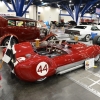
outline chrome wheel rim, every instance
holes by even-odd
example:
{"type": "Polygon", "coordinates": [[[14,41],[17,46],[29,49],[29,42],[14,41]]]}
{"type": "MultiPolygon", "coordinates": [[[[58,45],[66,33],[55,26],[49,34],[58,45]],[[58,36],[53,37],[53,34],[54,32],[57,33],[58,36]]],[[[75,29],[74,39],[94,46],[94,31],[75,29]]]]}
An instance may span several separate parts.
{"type": "Polygon", "coordinates": [[[90,35],[87,35],[86,37],[86,41],[89,41],[90,39],[90,35]]]}

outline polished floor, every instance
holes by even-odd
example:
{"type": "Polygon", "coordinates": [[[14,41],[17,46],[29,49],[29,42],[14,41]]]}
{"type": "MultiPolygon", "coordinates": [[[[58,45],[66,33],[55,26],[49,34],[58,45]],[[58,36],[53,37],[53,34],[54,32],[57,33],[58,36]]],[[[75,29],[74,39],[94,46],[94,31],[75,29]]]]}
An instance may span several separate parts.
{"type": "Polygon", "coordinates": [[[5,63],[0,73],[2,76],[2,80],[0,82],[1,87],[0,88],[0,100],[100,100],[100,97],[88,90],[71,79],[73,77],[74,79],[75,75],[80,75],[80,74],[85,72],[87,74],[89,73],[87,72],[83,69],[82,68],[72,72],[64,74],[65,75],[57,76],[55,75],[49,78],[45,81],[41,83],[37,84],[38,83],[30,83],[24,82],[16,78],[17,79],[11,79],[10,74],[10,70],[6,64],[5,63]]]}
{"type": "MultiPolygon", "coordinates": [[[[99,67],[95,68],[91,68],[91,69],[87,71],[82,68],[79,69],[59,76],[55,75],[51,77],[50,77],[45,81],[41,83],[34,83],[24,82],[16,78],[15,79],[11,79],[10,74],[10,68],[4,62],[3,67],[0,71],[0,76],[1,74],[2,78],[0,81],[0,100],[100,100],[100,89],[99,84],[100,86],[100,62],[98,62],[97,65],[99,67]]],[[[0,52],[0,57],[2,57],[2,55],[0,52]]]]}

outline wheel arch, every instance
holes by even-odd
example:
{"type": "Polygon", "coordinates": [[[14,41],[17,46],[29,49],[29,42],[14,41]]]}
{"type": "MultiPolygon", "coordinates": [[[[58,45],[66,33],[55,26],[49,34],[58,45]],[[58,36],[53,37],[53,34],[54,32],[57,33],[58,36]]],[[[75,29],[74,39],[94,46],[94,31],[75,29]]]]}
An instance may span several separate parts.
{"type": "Polygon", "coordinates": [[[19,40],[17,36],[13,34],[6,34],[8,35],[3,35],[5,36],[1,37],[0,41],[0,45],[3,45],[1,44],[5,41],[4,40],[8,38],[12,35],[14,36],[14,40],[15,38],[18,43],[19,41],[19,40]]]}

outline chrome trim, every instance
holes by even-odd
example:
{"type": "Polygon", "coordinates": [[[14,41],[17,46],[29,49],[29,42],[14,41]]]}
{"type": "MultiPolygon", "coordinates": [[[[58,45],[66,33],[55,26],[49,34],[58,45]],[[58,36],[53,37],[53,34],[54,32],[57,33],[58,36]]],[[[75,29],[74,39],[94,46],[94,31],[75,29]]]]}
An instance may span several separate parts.
{"type": "Polygon", "coordinates": [[[56,73],[58,74],[64,72],[64,73],[81,67],[84,65],[86,59],[73,63],[67,65],[61,66],[56,69],[56,73]]]}
{"type": "Polygon", "coordinates": [[[83,63],[82,65],[76,66],[72,68],[65,70],[59,72],[56,74],[63,74],[76,69],[79,68],[83,67],[84,65],[83,63]]]}

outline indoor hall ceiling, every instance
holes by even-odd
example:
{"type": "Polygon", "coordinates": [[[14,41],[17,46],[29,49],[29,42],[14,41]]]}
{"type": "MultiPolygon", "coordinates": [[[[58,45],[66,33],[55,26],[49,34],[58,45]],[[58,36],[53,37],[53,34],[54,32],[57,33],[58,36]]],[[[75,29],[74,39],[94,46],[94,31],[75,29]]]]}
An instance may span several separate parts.
{"type": "MultiPolygon", "coordinates": [[[[72,10],[74,9],[74,4],[79,4],[80,0],[33,0],[32,4],[39,6],[48,6],[58,8],[65,10],[65,9],[62,5],[62,4],[67,5],[69,5],[72,10]]],[[[98,0],[98,2],[93,5],[87,12],[92,14],[95,13],[95,9],[98,8],[100,8],[100,0],[98,0]]],[[[92,0],[82,0],[82,3],[80,7],[80,10],[82,10],[85,5],[86,5],[88,1],[94,1],[92,0]]],[[[26,4],[31,0],[25,0],[25,4],[26,4]]],[[[5,0],[6,2],[11,3],[11,0],[5,0]]],[[[4,1],[2,0],[0,0],[0,1],[4,1]]]]}

